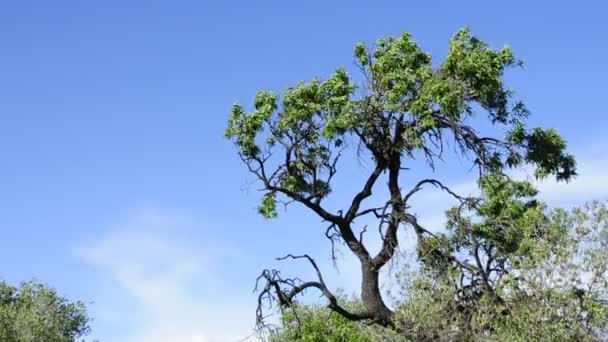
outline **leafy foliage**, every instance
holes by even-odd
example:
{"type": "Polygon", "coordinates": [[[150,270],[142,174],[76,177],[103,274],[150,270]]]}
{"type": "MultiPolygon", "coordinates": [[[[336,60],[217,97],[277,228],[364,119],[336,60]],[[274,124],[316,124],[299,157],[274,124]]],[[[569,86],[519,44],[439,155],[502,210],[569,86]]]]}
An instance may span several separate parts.
{"type": "Polygon", "coordinates": [[[364,81],[358,83],[341,67],[328,78],[302,82],[279,93],[259,91],[249,112],[240,104],[234,104],[225,134],[234,143],[243,162],[262,185],[262,201],[257,211],[266,218],[277,218],[276,202],[302,204],[328,224],[325,235],[333,242],[344,243],[361,263],[361,306],[347,309],[329,289],[312,258],[306,255],[290,259],[307,259],[317,272],[317,282],[284,277],[277,270],[264,270],[258,280],[264,281],[258,300],[258,323],[263,324],[262,302],[278,303],[282,308],[295,305],[295,297],[307,289],[317,289],[327,298],[329,309],[350,321],[363,321],[386,327],[398,327],[403,336],[416,337],[415,321],[399,327],[396,313],[386,305],[379,286],[379,271],[394,257],[399,245],[398,229],[410,229],[416,234],[418,256],[431,279],[449,281],[461,311],[469,313],[465,321],[470,325],[479,307],[504,307],[508,293],[503,286],[516,269],[529,262],[545,235],[546,209],[534,199],[537,193],[530,183],[511,179],[509,169],[531,167],[538,178],[553,176],[560,181],[567,181],[576,175],[575,160],[566,150],[566,143],[555,130],[525,126],[529,111],[523,103],[515,99],[503,79],[506,70],[522,64],[509,47],[494,49],[465,29],[460,30],[450,39],[448,55],[438,64],[408,34],[378,39],[373,47],[358,43],[353,52],[364,81]],[[408,191],[403,187],[403,179],[417,158],[424,158],[428,167],[422,171],[432,174],[451,150],[475,170],[481,197],[464,197],[435,178],[424,178],[408,191]],[[332,211],[325,206],[326,199],[331,196],[341,156],[346,148],[355,148],[359,158],[368,158],[373,167],[356,194],[340,210],[332,211]],[[457,199],[460,204],[448,212],[448,233],[436,234],[420,225],[408,201],[430,184],[457,199]],[[367,229],[358,224],[363,216],[377,221],[382,245],[377,253],[372,253],[362,238],[367,229]],[[373,207],[368,198],[384,183],[386,198],[376,198],[375,203],[387,203],[381,207],[373,207]],[[484,118],[498,134],[486,135],[477,126],[484,118]]]}
{"type": "Polygon", "coordinates": [[[509,265],[507,275],[496,281],[494,288],[502,300],[497,304],[490,296],[480,293],[478,297],[463,300],[463,288],[459,283],[464,274],[454,267],[450,272],[438,273],[435,268],[424,267],[413,270],[405,269],[396,276],[402,287],[396,299],[395,321],[398,329],[375,327],[345,320],[336,315],[330,315],[327,309],[299,306],[297,311],[302,312],[300,325],[294,324],[293,314],[286,315],[282,328],[277,336],[288,337],[290,341],[319,341],[324,340],[345,341],[343,331],[362,341],[570,341],[604,341],[608,335],[608,238],[608,203],[593,202],[580,208],[546,210],[542,220],[537,221],[537,232],[541,234],[525,254],[509,254],[509,265]],[[397,333],[400,328],[407,330],[407,334],[397,333]]]}
{"type": "Polygon", "coordinates": [[[88,323],[89,319],[84,304],[80,302],[71,302],[57,294],[54,290],[36,282],[31,281],[21,284],[19,288],[14,287],[4,282],[0,282],[0,341],[29,342],[45,341],[50,342],[71,342],[88,334],[89,330],[88,323]]]}
{"type": "Polygon", "coordinates": [[[285,312],[282,318],[282,324],[286,328],[276,332],[271,336],[270,341],[275,342],[301,341],[312,342],[344,342],[348,341],[357,342],[368,342],[372,341],[372,335],[370,331],[363,326],[355,324],[325,308],[317,307],[298,306],[292,310],[285,312]]]}

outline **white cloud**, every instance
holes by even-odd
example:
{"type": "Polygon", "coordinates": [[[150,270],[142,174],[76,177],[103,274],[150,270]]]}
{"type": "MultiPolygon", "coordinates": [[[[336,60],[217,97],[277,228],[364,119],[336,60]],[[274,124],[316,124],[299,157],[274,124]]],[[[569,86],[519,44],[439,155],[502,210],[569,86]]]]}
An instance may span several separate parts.
{"type": "Polygon", "coordinates": [[[77,250],[78,254],[87,262],[97,267],[113,281],[130,297],[134,299],[133,304],[117,302],[109,294],[97,302],[102,303],[106,315],[113,314],[131,322],[133,314],[138,318],[134,327],[129,327],[133,331],[118,339],[128,342],[214,342],[237,341],[251,334],[252,313],[254,308],[242,303],[238,293],[225,293],[222,286],[224,275],[214,270],[219,260],[229,253],[234,256],[233,249],[228,244],[215,241],[203,241],[194,248],[188,241],[178,237],[198,224],[182,216],[171,214],[161,214],[157,211],[140,211],[126,223],[112,230],[95,243],[77,250]]]}
{"type": "Polygon", "coordinates": [[[578,175],[574,180],[569,183],[559,183],[553,180],[546,180],[538,183],[538,187],[542,198],[551,203],[567,205],[576,204],[582,201],[599,200],[608,198],[608,154],[601,155],[582,155],[578,162],[578,175]]]}

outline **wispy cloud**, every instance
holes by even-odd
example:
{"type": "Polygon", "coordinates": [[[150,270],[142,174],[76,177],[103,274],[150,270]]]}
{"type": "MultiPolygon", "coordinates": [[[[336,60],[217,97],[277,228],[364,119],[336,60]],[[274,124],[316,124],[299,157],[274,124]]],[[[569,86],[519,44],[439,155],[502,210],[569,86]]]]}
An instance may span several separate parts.
{"type": "Polygon", "coordinates": [[[577,204],[583,201],[587,201],[597,199],[599,200],[608,198],[608,154],[604,153],[598,155],[594,153],[586,155],[582,154],[578,161],[578,175],[574,180],[569,183],[559,183],[551,179],[539,182],[537,182],[537,186],[540,191],[540,196],[545,200],[552,204],[559,205],[568,205],[577,204]]]}
{"type": "Polygon", "coordinates": [[[133,298],[132,304],[115,301],[110,294],[98,300],[106,314],[115,315],[135,324],[128,332],[111,338],[127,342],[214,342],[237,341],[250,334],[253,308],[246,306],[250,301],[243,302],[239,293],[226,293],[223,284],[225,274],[217,271],[222,268],[217,262],[229,254],[232,259],[236,252],[226,242],[210,241],[197,242],[196,249],[184,236],[197,223],[186,217],[180,215],[161,213],[157,210],[144,210],[136,213],[124,224],[117,226],[93,244],[78,248],[77,252],[85,261],[98,268],[121,288],[127,297],[133,298]],[[133,321],[132,316],[138,317],[133,321]]]}

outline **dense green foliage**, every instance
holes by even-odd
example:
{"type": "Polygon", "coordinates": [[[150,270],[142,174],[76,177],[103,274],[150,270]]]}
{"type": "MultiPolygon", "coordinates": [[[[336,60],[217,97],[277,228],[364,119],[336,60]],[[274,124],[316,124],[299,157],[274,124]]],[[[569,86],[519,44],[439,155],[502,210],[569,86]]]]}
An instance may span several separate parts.
{"type": "Polygon", "coordinates": [[[301,341],[312,342],[340,342],[345,341],[362,342],[371,341],[372,337],[372,333],[365,327],[359,324],[355,324],[325,308],[317,307],[298,306],[293,310],[286,312],[283,316],[282,324],[288,328],[281,331],[276,332],[271,336],[270,341],[275,342],[301,341]]]}
{"type": "Polygon", "coordinates": [[[36,282],[29,282],[23,283],[17,288],[0,281],[0,341],[21,342],[73,342],[89,333],[88,318],[85,306],[82,302],[72,302],[57,294],[55,290],[36,282]]]}
{"type": "MultiPolygon", "coordinates": [[[[469,307],[463,306],[461,287],[457,285],[462,274],[456,271],[449,273],[439,273],[423,266],[415,270],[405,270],[397,276],[401,289],[395,300],[397,322],[410,330],[408,334],[418,341],[599,341],[608,339],[608,247],[608,204],[595,202],[580,208],[569,210],[557,209],[550,212],[535,226],[539,235],[534,245],[527,248],[525,255],[515,255],[511,260],[508,275],[499,280],[495,287],[502,300],[499,304],[482,297],[469,307]]],[[[275,341],[406,341],[413,339],[401,336],[393,329],[376,327],[348,321],[324,308],[299,306],[294,312],[299,313],[299,321],[295,321],[293,312],[286,313],[282,328],[275,334],[275,341]]]]}
{"type": "MultiPolygon", "coordinates": [[[[285,259],[307,259],[316,272],[317,280],[307,281],[285,276],[277,270],[264,270],[258,280],[258,323],[263,327],[265,302],[302,311],[309,325],[299,326],[310,336],[357,334],[362,324],[388,329],[409,340],[501,340],[512,334],[523,340],[541,338],[587,339],[603,320],[603,306],[593,301],[574,301],[574,284],[554,286],[540,282],[547,260],[570,267],[573,261],[604,263],[602,257],[580,257],[578,250],[588,245],[569,229],[577,224],[576,218],[569,224],[557,222],[560,213],[548,213],[546,207],[536,200],[537,191],[530,182],[512,178],[514,169],[532,169],[536,178],[554,177],[559,181],[568,181],[576,175],[575,158],[566,152],[566,143],[555,130],[527,126],[528,111],[504,82],[504,71],[522,64],[509,47],[494,49],[465,29],[461,29],[450,40],[446,59],[437,63],[407,34],[377,40],[374,46],[355,45],[354,56],[361,75],[359,82],[340,67],[329,78],[302,82],[279,93],[259,91],[250,110],[239,104],[233,106],[225,135],[233,141],[244,164],[263,186],[258,212],[268,219],[278,217],[277,203],[300,203],[329,225],[324,231],[332,247],[341,242],[361,264],[361,301],[354,306],[333,294],[313,259],[307,255],[288,255],[285,259]],[[401,229],[415,233],[417,260],[420,270],[405,277],[406,299],[391,309],[380,290],[380,272],[397,254],[401,229]],[[410,200],[431,185],[457,200],[458,205],[448,211],[446,227],[422,227],[410,200]],[[341,158],[349,147],[371,167],[352,197],[333,197],[331,208],[325,204],[334,191],[341,158]],[[472,170],[481,194],[473,197],[457,193],[436,177],[436,169],[455,159],[472,170]],[[327,309],[342,318],[318,320],[315,309],[301,308],[295,297],[315,288],[327,299],[327,309]],[[368,226],[362,223],[376,222],[381,244],[375,252],[364,237],[368,226]],[[559,325],[573,325],[565,336],[559,325]],[[423,173],[424,179],[412,178],[423,173]]],[[[287,330],[300,319],[286,319],[287,330]]],[[[556,276],[562,282],[570,278],[562,274],[556,276]]],[[[563,212],[564,220],[572,218],[563,212]]]]}

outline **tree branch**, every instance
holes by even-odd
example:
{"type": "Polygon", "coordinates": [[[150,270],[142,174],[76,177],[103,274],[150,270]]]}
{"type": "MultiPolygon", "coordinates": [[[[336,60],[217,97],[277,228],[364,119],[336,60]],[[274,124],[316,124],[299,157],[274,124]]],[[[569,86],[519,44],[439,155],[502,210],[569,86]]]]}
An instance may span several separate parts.
{"type": "Polygon", "coordinates": [[[422,190],[422,186],[426,184],[430,184],[446,192],[461,202],[471,200],[471,198],[466,198],[461,196],[456,193],[439,181],[435,179],[425,179],[418,182],[403,198],[403,203],[407,203],[411,197],[419,191],[422,190]]]}
{"type": "Polygon", "coordinates": [[[373,187],[375,183],[381,174],[385,167],[379,163],[378,163],[372,173],[368,178],[362,190],[354,197],[349,209],[346,214],[345,217],[346,222],[351,223],[357,215],[357,213],[363,200],[371,196],[373,187]]]}
{"type": "Polygon", "coordinates": [[[311,288],[318,289],[328,301],[328,308],[349,320],[356,321],[372,319],[372,315],[366,312],[350,312],[338,303],[337,297],[328,289],[318,266],[314,260],[308,254],[300,255],[289,254],[276,260],[295,259],[305,259],[311,264],[317,275],[317,281],[312,281],[302,282],[297,279],[292,279],[282,278],[279,272],[275,270],[264,270],[256,281],[256,286],[254,291],[257,291],[260,281],[266,281],[258,297],[258,305],[256,311],[256,321],[260,329],[264,329],[264,302],[268,301],[270,307],[275,300],[282,307],[291,307],[295,304],[294,298],[306,290],[311,288]],[[282,288],[287,286],[287,289],[282,288]]]}

